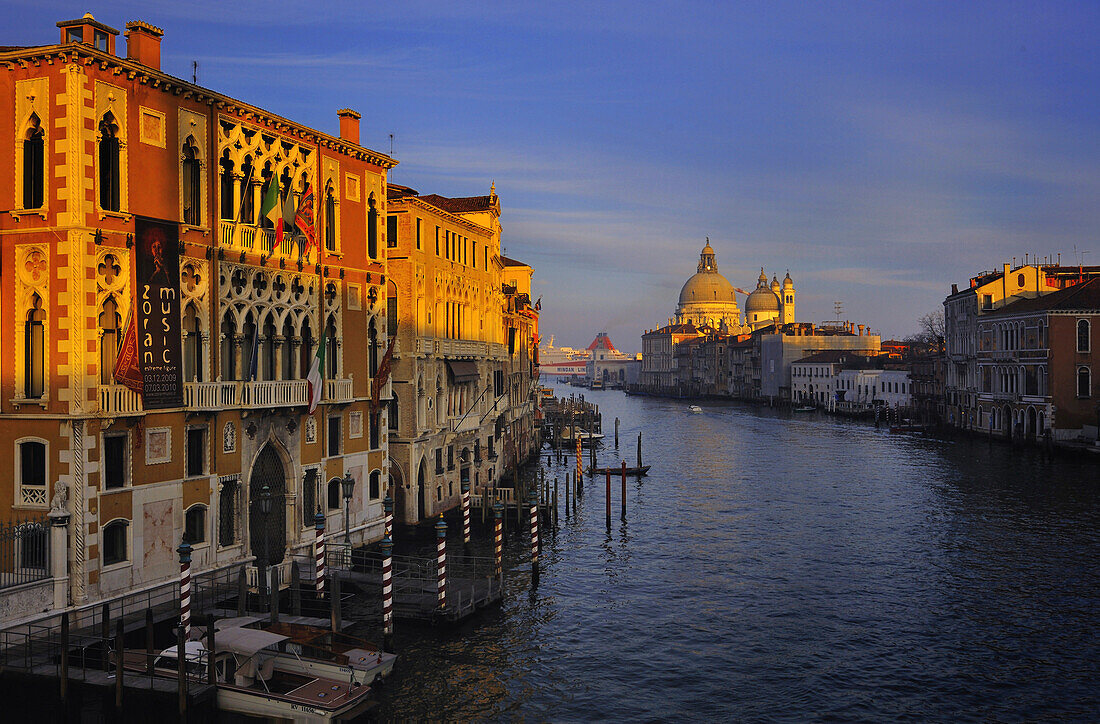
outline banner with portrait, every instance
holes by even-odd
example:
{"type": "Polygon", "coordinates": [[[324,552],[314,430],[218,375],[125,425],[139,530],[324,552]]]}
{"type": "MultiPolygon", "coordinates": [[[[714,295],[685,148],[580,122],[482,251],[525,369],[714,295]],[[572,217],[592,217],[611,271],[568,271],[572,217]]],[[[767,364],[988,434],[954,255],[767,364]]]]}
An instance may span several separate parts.
{"type": "Polygon", "coordinates": [[[182,344],[180,304],[180,270],[178,228],[176,224],[137,216],[136,221],[136,292],[138,349],[143,381],[143,403],[146,410],[183,406],[182,344]]]}

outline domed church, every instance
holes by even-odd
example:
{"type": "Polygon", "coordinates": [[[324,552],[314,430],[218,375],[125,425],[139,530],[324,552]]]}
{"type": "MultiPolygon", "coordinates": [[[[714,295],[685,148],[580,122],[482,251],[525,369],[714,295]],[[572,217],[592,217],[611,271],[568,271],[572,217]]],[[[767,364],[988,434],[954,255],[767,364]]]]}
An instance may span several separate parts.
{"type": "Polygon", "coordinates": [[[748,295],[745,305],[745,324],[741,323],[741,316],[736,297],[737,292],[745,293],[731,284],[718,270],[716,255],[708,239],[700,255],[696,274],[690,277],[682,287],[676,311],[676,324],[690,323],[697,328],[708,327],[725,333],[744,334],[772,323],[783,324],[794,321],[794,301],[795,291],[792,279],[788,272],[782,284],[773,276],[770,286],[762,268],[756,289],[748,295]]]}

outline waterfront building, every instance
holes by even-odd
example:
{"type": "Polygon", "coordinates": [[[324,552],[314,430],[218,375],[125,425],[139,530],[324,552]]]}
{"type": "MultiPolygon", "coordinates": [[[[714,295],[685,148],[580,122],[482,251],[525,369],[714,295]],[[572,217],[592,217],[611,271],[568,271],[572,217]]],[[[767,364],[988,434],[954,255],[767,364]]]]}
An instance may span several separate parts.
{"type": "Polygon", "coordinates": [[[415,524],[460,505],[462,485],[469,484],[474,492],[496,484],[530,453],[534,411],[531,389],[538,313],[530,306],[531,267],[501,255],[500,201],[493,187],[486,196],[451,198],[432,194],[422,196],[409,187],[389,185],[388,231],[390,324],[397,337],[393,358],[393,398],[390,402],[390,474],[395,493],[395,517],[401,522],[415,524]]]}
{"type": "Polygon", "coordinates": [[[1,606],[6,618],[103,599],[178,579],[177,545],[189,540],[194,571],[251,563],[277,565],[284,581],[291,556],[307,553],[315,538],[314,515],[321,509],[331,536],[357,543],[381,537],[386,470],[385,413],[371,403],[376,354],[386,346],[384,232],[377,219],[386,209],[387,172],[396,161],[360,145],[357,112],[339,111],[339,136],[323,132],[165,73],[160,68],[162,30],[142,22],[126,23],[126,56],[116,53],[118,31],[90,16],[60,23],[57,44],[0,49],[0,86],[8,111],[0,116],[0,143],[15,172],[0,176],[0,245],[5,273],[0,301],[9,323],[0,333],[5,355],[0,355],[0,429],[8,442],[0,454],[13,482],[0,488],[0,509],[5,517],[41,517],[52,509],[67,527],[49,556],[53,571],[41,587],[22,587],[1,606]],[[304,218],[310,192],[315,195],[317,246],[304,255],[305,237],[293,229],[279,235],[268,218],[304,218]],[[314,359],[323,359],[316,411],[311,414],[308,372],[314,359]],[[115,374],[118,355],[138,362],[122,366],[129,388],[115,374]],[[340,480],[354,480],[351,499],[344,499],[340,480]]]}
{"type": "Polygon", "coordinates": [[[1100,275],[1100,267],[1066,266],[1036,263],[1015,267],[1004,263],[1002,270],[982,272],[970,279],[969,288],[961,290],[953,283],[951,293],[944,301],[945,371],[944,390],[944,421],[955,427],[987,429],[988,423],[978,426],[978,395],[981,383],[978,366],[980,343],[978,329],[981,318],[1021,299],[1032,299],[1064,289],[1100,275]]]}
{"type": "Polygon", "coordinates": [[[1019,299],[981,316],[977,323],[976,337],[978,381],[975,428],[1015,439],[1036,439],[1049,434],[1057,441],[1084,439],[1095,441],[1100,417],[1100,399],[1094,379],[1093,351],[1100,342],[1097,326],[1100,322],[1100,278],[1094,278],[1036,298],[1019,299]]]}
{"type": "Polygon", "coordinates": [[[792,395],[791,363],[817,352],[837,350],[873,358],[879,354],[881,344],[880,337],[865,331],[864,325],[858,325],[854,332],[850,324],[840,328],[828,327],[818,327],[810,323],[796,323],[777,328],[767,328],[760,331],[757,337],[758,341],[760,365],[760,396],[772,400],[791,401],[792,395]]]}
{"type": "Polygon", "coordinates": [[[608,388],[619,388],[638,383],[642,357],[628,355],[615,348],[606,332],[599,332],[587,348],[588,359],[586,363],[585,376],[591,386],[597,380],[600,386],[608,388]]]}
{"type": "Polygon", "coordinates": [[[707,328],[700,329],[690,322],[674,324],[667,325],[658,329],[648,330],[642,335],[642,363],[640,375],[640,384],[643,389],[659,394],[676,394],[681,382],[676,356],[676,349],[683,341],[705,336],[707,328]]]}

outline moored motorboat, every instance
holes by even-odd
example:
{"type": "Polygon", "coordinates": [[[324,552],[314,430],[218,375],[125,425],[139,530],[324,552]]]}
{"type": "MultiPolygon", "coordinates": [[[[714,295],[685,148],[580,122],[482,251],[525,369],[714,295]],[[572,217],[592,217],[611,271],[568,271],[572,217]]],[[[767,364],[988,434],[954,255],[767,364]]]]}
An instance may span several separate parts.
{"type": "MultiPolygon", "coordinates": [[[[288,637],[262,630],[246,628],[229,628],[215,634],[214,667],[218,709],[247,715],[305,722],[329,722],[351,719],[365,712],[374,702],[369,698],[370,688],[352,674],[341,680],[308,673],[291,664],[288,657],[280,654],[278,648],[288,637]]],[[[190,641],[185,644],[185,674],[188,679],[207,682],[209,652],[202,641],[190,641]]],[[[177,646],[162,651],[153,661],[153,675],[169,678],[178,678],[177,646]]],[[[146,672],[148,654],[143,651],[124,651],[123,666],[132,671],[146,672]]]]}
{"type": "Polygon", "coordinates": [[[700,406],[696,405],[690,405],[688,408],[689,412],[695,414],[699,414],[703,412],[703,410],[700,406]]]}
{"type": "Polygon", "coordinates": [[[816,410],[815,406],[806,405],[793,408],[793,412],[812,412],[816,410]]]}
{"type": "MultiPolygon", "coordinates": [[[[624,468],[620,467],[591,467],[587,470],[592,474],[605,474],[610,473],[613,475],[618,474],[622,474],[624,468]]],[[[650,465],[637,466],[625,468],[625,474],[632,476],[646,476],[651,467],[650,465]]]]}

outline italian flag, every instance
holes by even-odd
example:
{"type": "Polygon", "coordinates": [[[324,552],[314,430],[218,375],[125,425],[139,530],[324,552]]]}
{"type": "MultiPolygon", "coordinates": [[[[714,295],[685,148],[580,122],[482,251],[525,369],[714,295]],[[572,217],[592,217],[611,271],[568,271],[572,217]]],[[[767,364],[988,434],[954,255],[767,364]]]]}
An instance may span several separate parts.
{"type": "Polygon", "coordinates": [[[322,332],[318,347],[312,362],[307,377],[309,397],[309,414],[314,413],[321,398],[323,384],[323,373],[326,341],[324,332],[322,332]]]}
{"type": "Polygon", "coordinates": [[[279,202],[279,187],[276,179],[273,176],[269,182],[267,191],[261,200],[260,215],[270,220],[276,230],[277,235],[281,241],[282,230],[282,220],[283,214],[279,202]]]}

